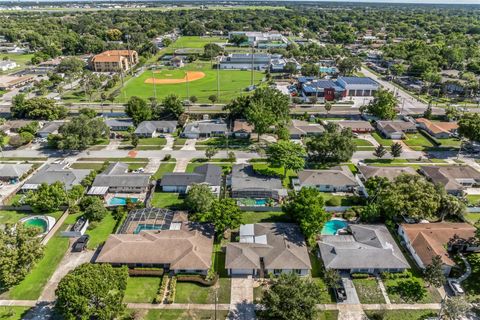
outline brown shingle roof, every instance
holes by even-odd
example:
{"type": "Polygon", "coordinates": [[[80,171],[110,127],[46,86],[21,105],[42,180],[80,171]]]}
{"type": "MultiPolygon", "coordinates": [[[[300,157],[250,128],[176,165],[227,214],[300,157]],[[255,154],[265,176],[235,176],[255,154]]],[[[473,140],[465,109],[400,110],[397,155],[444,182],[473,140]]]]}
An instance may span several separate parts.
{"type": "Polygon", "coordinates": [[[474,180],[478,183],[480,183],[480,172],[473,168],[467,165],[448,165],[444,166],[422,166],[420,169],[423,174],[430,180],[434,183],[444,185],[447,191],[458,190],[463,190],[463,186],[460,182],[463,180],[473,181],[474,180]]]}
{"type": "Polygon", "coordinates": [[[95,262],[105,263],[126,264],[170,264],[170,268],[174,270],[186,269],[195,270],[205,270],[210,268],[213,249],[213,238],[214,234],[212,225],[183,222],[180,230],[143,231],[138,234],[116,234],[110,235],[95,262]]]}
{"type": "Polygon", "coordinates": [[[449,257],[445,245],[456,235],[463,239],[467,240],[475,236],[475,228],[467,223],[453,223],[443,222],[441,223],[407,224],[402,224],[401,226],[405,232],[409,240],[411,245],[424,264],[427,265],[431,263],[434,256],[440,256],[443,262],[448,265],[454,265],[455,263],[449,257]]]}
{"type": "Polygon", "coordinates": [[[391,181],[402,174],[409,174],[416,175],[417,173],[415,169],[411,167],[406,166],[402,167],[401,166],[395,167],[385,167],[367,166],[359,165],[358,170],[365,178],[367,180],[372,177],[384,177],[391,181]]]}
{"type": "Polygon", "coordinates": [[[243,131],[249,133],[251,133],[253,130],[253,126],[249,124],[248,123],[246,120],[235,120],[234,125],[233,132],[243,131]]]}

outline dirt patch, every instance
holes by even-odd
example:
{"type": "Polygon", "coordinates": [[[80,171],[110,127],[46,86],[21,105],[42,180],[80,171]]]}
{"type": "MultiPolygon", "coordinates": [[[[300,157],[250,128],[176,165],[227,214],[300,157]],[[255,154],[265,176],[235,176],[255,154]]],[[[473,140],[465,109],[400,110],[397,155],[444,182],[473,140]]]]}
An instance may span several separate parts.
{"type": "MultiPolygon", "coordinates": [[[[165,79],[147,78],[144,82],[144,83],[149,84],[174,84],[190,82],[195,81],[201,79],[205,77],[205,73],[200,71],[187,71],[185,77],[178,79],[165,79]]],[[[166,76],[170,76],[167,73],[166,76]]]]}

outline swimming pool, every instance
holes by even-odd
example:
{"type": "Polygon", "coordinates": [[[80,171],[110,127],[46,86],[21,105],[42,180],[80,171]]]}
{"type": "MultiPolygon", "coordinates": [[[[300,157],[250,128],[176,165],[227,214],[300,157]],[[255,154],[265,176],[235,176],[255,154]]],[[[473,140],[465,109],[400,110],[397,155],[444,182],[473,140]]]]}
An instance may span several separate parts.
{"type": "Polygon", "coordinates": [[[113,206],[126,205],[127,203],[127,199],[130,199],[132,203],[136,203],[138,200],[139,199],[135,198],[117,197],[114,197],[109,200],[108,205],[113,206]]]}
{"type": "Polygon", "coordinates": [[[338,70],[334,67],[320,67],[320,72],[325,73],[336,73],[337,71],[338,70]]]}
{"type": "Polygon", "coordinates": [[[265,199],[255,199],[255,205],[258,206],[265,206],[267,204],[267,200],[265,199]]]}
{"type": "Polygon", "coordinates": [[[23,218],[19,220],[19,223],[21,223],[27,228],[36,228],[40,230],[38,236],[41,236],[46,234],[52,228],[56,221],[55,218],[48,216],[43,216],[37,215],[39,216],[28,216],[23,218]]]}
{"type": "Polygon", "coordinates": [[[336,235],[337,231],[340,229],[346,228],[348,225],[347,221],[336,219],[332,219],[325,223],[325,224],[322,229],[321,234],[324,235],[336,235]]]}
{"type": "Polygon", "coordinates": [[[134,234],[137,234],[141,232],[141,231],[148,230],[160,230],[162,229],[162,225],[148,224],[138,224],[134,232],[134,234]]]}

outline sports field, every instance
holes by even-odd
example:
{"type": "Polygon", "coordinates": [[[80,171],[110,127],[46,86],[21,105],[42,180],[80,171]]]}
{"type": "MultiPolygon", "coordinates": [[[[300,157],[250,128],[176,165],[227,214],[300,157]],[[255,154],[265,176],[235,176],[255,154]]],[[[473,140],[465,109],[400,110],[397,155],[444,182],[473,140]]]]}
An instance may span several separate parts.
{"type": "MultiPolygon", "coordinates": [[[[212,68],[210,62],[200,61],[187,64],[185,67],[176,69],[147,70],[138,77],[130,79],[125,86],[118,98],[117,102],[125,102],[124,97],[128,100],[131,96],[137,96],[146,99],[155,96],[155,90],[158,101],[170,94],[176,94],[183,100],[195,95],[200,103],[209,102],[208,97],[217,94],[217,70],[212,68]],[[189,77],[186,76],[189,70],[189,77]]],[[[226,103],[243,93],[245,93],[245,89],[251,84],[251,71],[231,70],[218,70],[219,78],[219,103],[226,103]]],[[[265,76],[263,72],[254,71],[254,82],[257,86],[265,76]]]]}

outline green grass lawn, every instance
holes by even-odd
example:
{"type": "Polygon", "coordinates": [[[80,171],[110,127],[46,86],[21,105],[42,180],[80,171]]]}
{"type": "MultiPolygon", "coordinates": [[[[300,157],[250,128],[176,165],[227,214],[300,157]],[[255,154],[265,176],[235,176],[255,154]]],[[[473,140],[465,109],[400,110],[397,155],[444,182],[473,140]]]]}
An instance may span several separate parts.
{"type": "MultiPolygon", "coordinates": [[[[284,169],[280,167],[278,168],[270,166],[268,163],[253,163],[253,168],[257,173],[262,174],[268,176],[275,176],[281,178],[282,178],[284,173],[284,169]]],[[[290,186],[291,184],[291,178],[295,177],[298,175],[292,170],[287,170],[286,176],[283,180],[283,185],[286,186],[290,186]]]]}
{"type": "Polygon", "coordinates": [[[242,219],[242,224],[249,224],[265,222],[293,222],[292,218],[286,214],[282,212],[264,212],[242,211],[241,215],[242,219]]]}
{"type": "Polygon", "coordinates": [[[149,159],[147,158],[143,158],[125,157],[121,158],[117,157],[108,158],[97,158],[94,157],[90,158],[81,158],[76,161],[85,162],[89,162],[93,161],[102,162],[109,161],[110,163],[113,162],[124,162],[128,163],[133,162],[141,162],[148,163],[149,159]]]}
{"type": "Polygon", "coordinates": [[[73,169],[88,169],[98,171],[102,169],[103,167],[103,163],[92,163],[80,162],[76,162],[71,165],[72,170],[73,169]]]}
{"type": "Polygon", "coordinates": [[[335,301],[333,293],[327,286],[324,280],[324,269],[322,261],[313,253],[310,253],[310,259],[312,267],[311,271],[311,275],[313,279],[319,287],[320,291],[320,295],[318,298],[318,303],[331,303],[335,301]]]}
{"type": "Polygon", "coordinates": [[[211,138],[199,141],[196,144],[196,146],[211,146],[222,149],[227,147],[227,143],[229,148],[245,148],[249,146],[253,143],[252,140],[248,139],[237,139],[231,138],[227,139],[226,137],[214,137],[212,138],[211,138]]]}
{"type": "Polygon", "coordinates": [[[149,310],[147,314],[144,319],[147,320],[189,320],[200,319],[205,320],[222,319],[226,319],[229,311],[225,310],[217,311],[215,316],[215,310],[188,310],[170,309],[168,310],[149,310]]]}
{"type": "Polygon", "coordinates": [[[226,43],[228,39],[220,37],[194,36],[181,36],[173,43],[168,47],[170,47],[176,48],[174,49],[193,48],[202,49],[201,53],[202,52],[205,45],[209,43],[226,43]]]}
{"type": "Polygon", "coordinates": [[[472,300],[480,297],[480,254],[478,253],[473,253],[465,256],[470,264],[472,269],[472,273],[463,283],[462,281],[462,286],[466,292],[472,300]]]}
{"type": "Polygon", "coordinates": [[[214,303],[215,299],[215,290],[217,290],[218,303],[222,304],[226,304],[230,303],[230,299],[231,283],[230,278],[220,278],[215,286],[208,287],[196,283],[186,282],[177,282],[176,286],[175,303],[188,303],[209,304],[214,303]]]}
{"type": "Polygon", "coordinates": [[[17,222],[22,218],[27,216],[32,213],[26,212],[1,210],[0,213],[0,225],[4,225],[4,224],[8,223],[12,224],[17,222]]]}
{"type": "Polygon", "coordinates": [[[376,311],[366,310],[365,313],[371,320],[377,315],[381,315],[377,319],[392,320],[422,320],[431,317],[437,318],[438,314],[438,310],[384,310],[376,311]]]}
{"type": "MultiPolygon", "coordinates": [[[[320,192],[323,197],[326,204],[327,205],[332,205],[331,203],[327,203],[329,200],[334,201],[339,201],[339,205],[344,206],[351,206],[356,204],[357,197],[349,196],[333,195],[335,194],[324,192],[320,192]],[[334,200],[334,199],[338,199],[339,200],[334,200]]],[[[335,202],[333,205],[337,205],[335,202]]]]}
{"type": "Polygon", "coordinates": [[[369,278],[365,279],[352,279],[355,286],[357,294],[361,303],[364,304],[370,304],[385,303],[385,301],[382,293],[375,278],[369,278]]]}
{"type": "Polygon", "coordinates": [[[30,273],[16,286],[10,289],[7,293],[8,298],[20,300],[33,300],[38,299],[45,285],[54,272],[57,266],[63,257],[67,250],[69,245],[69,241],[68,238],[60,237],[60,230],[65,230],[62,226],[55,236],[51,238],[45,247],[43,258],[35,265],[30,273]]]}
{"type": "Polygon", "coordinates": [[[372,134],[371,134],[378,143],[383,145],[386,146],[391,146],[394,142],[392,141],[394,140],[388,139],[383,138],[380,134],[376,132],[372,132],[372,134]]]}
{"type": "Polygon", "coordinates": [[[86,233],[90,235],[90,239],[88,243],[88,249],[95,249],[104,242],[105,242],[109,235],[113,233],[117,222],[113,217],[111,213],[109,213],[98,223],[94,229],[88,229],[86,233]]]}
{"type": "Polygon", "coordinates": [[[354,139],[354,142],[357,147],[362,146],[362,147],[373,146],[373,144],[369,141],[364,139],[360,139],[356,138],[358,139],[354,139]]]}
{"type": "Polygon", "coordinates": [[[152,177],[152,179],[157,180],[162,178],[165,173],[170,173],[174,170],[176,163],[161,163],[159,167],[155,173],[152,177]]]}
{"type": "Polygon", "coordinates": [[[464,215],[465,219],[472,224],[475,224],[479,219],[480,221],[480,213],[468,213],[464,215]]]}
{"type": "Polygon", "coordinates": [[[422,134],[420,133],[408,133],[407,135],[406,133],[406,138],[404,142],[407,146],[415,150],[422,150],[430,148],[435,147],[433,143],[422,134]]]}
{"type": "Polygon", "coordinates": [[[0,307],[0,319],[17,320],[21,320],[26,313],[27,313],[30,308],[28,307],[23,307],[10,306],[6,307],[0,307]]]}
{"type": "Polygon", "coordinates": [[[480,195],[467,195],[466,197],[469,204],[474,205],[479,205],[480,203],[480,195]]]}
{"type": "Polygon", "coordinates": [[[6,57],[10,60],[15,61],[17,65],[18,66],[13,69],[5,71],[0,71],[0,74],[6,74],[14,72],[23,69],[28,63],[29,65],[34,54],[25,54],[5,53],[1,53],[0,55],[0,59],[2,60],[6,57]]]}
{"type": "MultiPolygon", "coordinates": [[[[166,139],[164,138],[156,137],[154,138],[140,138],[138,142],[138,146],[143,146],[147,145],[152,146],[164,146],[166,143],[166,139]]],[[[126,140],[121,142],[122,145],[131,145],[131,141],[130,140],[126,140]]]]}
{"type": "MultiPolygon", "coordinates": [[[[205,77],[188,83],[188,95],[186,83],[172,84],[156,84],[156,89],[157,99],[161,100],[166,96],[173,93],[178,95],[182,100],[195,95],[200,103],[209,102],[208,97],[217,94],[217,71],[211,68],[210,62],[202,62],[198,61],[188,64],[182,68],[173,70],[169,70],[163,73],[154,73],[150,70],[145,71],[139,77],[133,78],[127,82],[121,93],[117,98],[118,102],[125,102],[124,97],[128,99],[133,96],[137,96],[146,99],[154,96],[154,88],[153,84],[146,84],[145,80],[152,77],[159,78],[165,78],[165,74],[170,74],[169,78],[184,78],[186,71],[200,71],[205,73],[205,77]]],[[[218,102],[227,102],[240,95],[245,93],[245,89],[251,84],[251,72],[238,70],[219,70],[220,96],[218,102]]],[[[263,73],[255,71],[255,83],[258,84],[264,77],[263,73]]]]}
{"type": "MultiPolygon", "coordinates": [[[[423,285],[426,290],[425,296],[419,301],[416,301],[416,303],[438,303],[443,299],[438,292],[434,287],[427,287],[424,281],[421,277],[417,276],[412,276],[415,278],[423,285]]],[[[387,280],[383,280],[385,286],[389,297],[392,303],[411,303],[404,300],[396,293],[390,290],[397,286],[397,283],[404,279],[389,279],[387,280]]]]}
{"type": "Polygon", "coordinates": [[[450,147],[459,148],[461,145],[461,140],[454,138],[448,138],[446,139],[438,139],[438,143],[439,141],[441,145],[443,147],[450,147]]]}
{"type": "Polygon", "coordinates": [[[156,192],[155,192],[152,197],[151,204],[154,207],[161,208],[178,207],[183,205],[183,200],[178,193],[156,192]]]}
{"type": "Polygon", "coordinates": [[[127,283],[127,287],[125,293],[124,302],[129,303],[152,303],[155,298],[161,282],[161,278],[157,277],[129,277],[127,283]]]}

